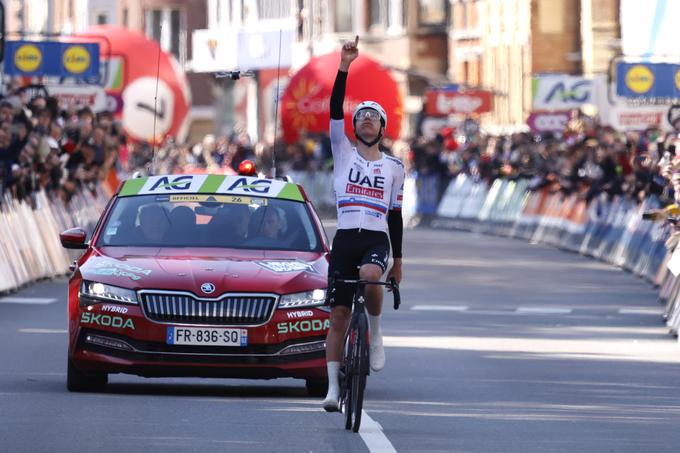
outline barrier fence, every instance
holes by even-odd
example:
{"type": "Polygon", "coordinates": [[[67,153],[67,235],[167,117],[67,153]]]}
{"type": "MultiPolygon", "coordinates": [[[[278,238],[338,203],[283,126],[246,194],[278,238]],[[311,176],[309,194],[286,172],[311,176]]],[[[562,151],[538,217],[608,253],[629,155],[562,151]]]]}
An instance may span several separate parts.
{"type": "Polygon", "coordinates": [[[677,335],[680,325],[680,236],[668,222],[655,222],[642,219],[642,212],[661,207],[658,198],[652,196],[641,202],[619,198],[609,201],[603,196],[587,202],[582,194],[567,195],[547,188],[533,191],[529,190],[527,180],[514,181],[497,179],[490,185],[475,181],[467,175],[459,175],[448,186],[437,208],[437,215],[431,224],[436,227],[452,228],[523,239],[536,243],[544,243],[601,260],[625,269],[659,287],[659,300],[666,304],[665,316],[672,333],[677,335]]]}
{"type": "Polygon", "coordinates": [[[80,226],[91,232],[95,225],[109,198],[103,191],[99,190],[94,194],[86,191],[74,195],[67,205],[58,198],[52,199],[42,191],[35,194],[35,208],[6,196],[0,208],[0,293],[13,290],[29,282],[39,279],[67,273],[70,262],[76,257],[76,252],[70,252],[62,248],[59,239],[59,233],[65,229],[80,226]]]}

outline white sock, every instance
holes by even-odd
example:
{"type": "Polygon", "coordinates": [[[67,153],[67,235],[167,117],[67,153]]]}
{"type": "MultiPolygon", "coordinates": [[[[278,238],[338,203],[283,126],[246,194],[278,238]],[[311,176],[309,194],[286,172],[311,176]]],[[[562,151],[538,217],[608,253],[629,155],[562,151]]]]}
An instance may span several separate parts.
{"type": "Polygon", "coordinates": [[[369,326],[371,339],[379,338],[381,334],[380,321],[381,315],[373,316],[375,315],[368,314],[369,326]]]}
{"type": "Polygon", "coordinates": [[[329,395],[333,394],[336,398],[339,394],[339,376],[340,362],[334,361],[327,362],[328,380],[328,393],[329,395]]]}

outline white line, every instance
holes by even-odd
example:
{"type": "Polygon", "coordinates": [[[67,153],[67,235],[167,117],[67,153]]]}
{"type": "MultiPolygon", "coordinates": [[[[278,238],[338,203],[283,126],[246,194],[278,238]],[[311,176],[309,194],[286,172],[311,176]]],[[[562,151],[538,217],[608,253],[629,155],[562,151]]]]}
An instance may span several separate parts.
{"type": "Polygon", "coordinates": [[[54,298],[26,297],[5,297],[0,299],[0,303],[30,304],[38,304],[42,305],[57,302],[58,299],[54,298]]]}
{"type": "Polygon", "coordinates": [[[361,426],[359,432],[368,449],[372,453],[396,453],[396,451],[391,443],[384,433],[383,433],[381,425],[371,418],[366,412],[362,410],[362,417],[361,426]]]}
{"type": "Polygon", "coordinates": [[[516,309],[516,313],[527,314],[570,314],[573,310],[570,308],[564,308],[542,307],[520,307],[516,309]]]}
{"type": "Polygon", "coordinates": [[[465,311],[470,307],[466,306],[462,306],[440,305],[416,305],[411,307],[411,310],[416,311],[457,311],[455,312],[465,311]]]}
{"type": "Polygon", "coordinates": [[[642,315],[646,315],[663,316],[663,311],[656,309],[646,309],[619,309],[619,314],[642,315]]]}
{"type": "Polygon", "coordinates": [[[25,333],[50,334],[63,334],[67,333],[67,329],[57,329],[35,328],[23,328],[18,330],[20,331],[18,332],[25,333]]]}

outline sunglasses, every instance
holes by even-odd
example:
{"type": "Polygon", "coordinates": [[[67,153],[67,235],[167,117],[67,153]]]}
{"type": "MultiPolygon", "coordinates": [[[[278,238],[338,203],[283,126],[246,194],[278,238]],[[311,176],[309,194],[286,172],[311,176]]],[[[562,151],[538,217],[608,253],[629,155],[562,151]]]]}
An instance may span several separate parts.
{"type": "Polygon", "coordinates": [[[362,120],[367,118],[373,121],[376,121],[380,119],[380,114],[376,111],[372,109],[362,109],[357,112],[356,117],[357,120],[362,120]]]}

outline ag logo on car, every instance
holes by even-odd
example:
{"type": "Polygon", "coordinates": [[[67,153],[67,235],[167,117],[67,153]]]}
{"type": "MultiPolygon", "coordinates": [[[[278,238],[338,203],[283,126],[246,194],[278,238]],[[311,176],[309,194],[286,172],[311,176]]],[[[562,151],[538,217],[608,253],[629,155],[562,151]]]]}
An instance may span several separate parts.
{"type": "Polygon", "coordinates": [[[212,294],[215,290],[215,285],[209,282],[208,282],[201,284],[201,291],[205,293],[206,294],[212,294]]]}

